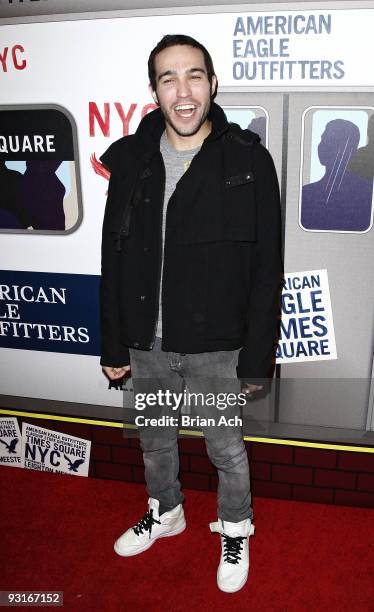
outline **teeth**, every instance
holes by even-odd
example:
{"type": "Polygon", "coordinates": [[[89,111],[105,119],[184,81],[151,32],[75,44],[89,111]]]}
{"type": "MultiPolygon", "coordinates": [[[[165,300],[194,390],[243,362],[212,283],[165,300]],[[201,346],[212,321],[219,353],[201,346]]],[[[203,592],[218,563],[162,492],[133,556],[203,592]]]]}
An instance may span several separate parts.
{"type": "Polygon", "coordinates": [[[175,107],[175,110],[194,110],[195,108],[195,106],[193,105],[186,104],[182,105],[179,105],[175,107]]]}

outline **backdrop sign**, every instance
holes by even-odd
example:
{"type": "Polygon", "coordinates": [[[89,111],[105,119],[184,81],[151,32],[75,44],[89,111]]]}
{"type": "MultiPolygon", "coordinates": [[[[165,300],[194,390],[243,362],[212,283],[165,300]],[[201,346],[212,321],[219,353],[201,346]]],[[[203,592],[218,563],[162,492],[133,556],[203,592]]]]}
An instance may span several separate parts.
{"type": "Polygon", "coordinates": [[[44,273],[0,271],[0,347],[90,355],[99,355],[98,293],[99,277],[91,275],[53,274],[44,273]]]}
{"type": "MultiPolygon", "coordinates": [[[[142,117],[155,107],[148,89],[147,61],[150,51],[166,32],[180,32],[181,9],[171,9],[166,16],[143,12],[130,17],[125,11],[114,18],[94,18],[6,24],[1,26],[0,63],[0,186],[3,194],[0,215],[3,271],[0,278],[0,352],[3,375],[2,394],[66,402],[76,406],[95,406],[96,412],[106,418],[105,406],[113,406],[120,421],[123,394],[120,387],[109,383],[99,365],[98,281],[101,268],[101,230],[108,185],[108,173],[98,160],[112,142],[135,131],[142,117]],[[47,218],[48,194],[54,192],[50,207],[62,214],[47,218]]],[[[219,95],[225,97],[229,118],[259,132],[274,158],[283,193],[287,190],[285,261],[291,244],[308,238],[307,248],[300,248],[284,268],[293,270],[298,257],[304,272],[287,274],[283,295],[282,336],[276,359],[278,363],[321,361],[343,363],[344,333],[337,358],[332,313],[333,308],[336,326],[345,331],[335,294],[339,286],[330,261],[321,256],[318,239],[342,238],[339,247],[351,248],[345,239],[360,240],[356,253],[365,253],[372,230],[372,187],[363,182],[368,177],[354,176],[362,209],[359,215],[350,205],[353,182],[342,180],[339,170],[330,199],[336,208],[332,219],[314,204],[320,181],[327,181],[319,143],[331,118],[329,109],[321,109],[318,95],[373,92],[374,80],[367,59],[374,56],[374,2],[334,4],[333,11],[328,3],[295,7],[295,3],[251,4],[243,10],[226,11],[218,6],[203,9],[183,8],[183,31],[200,40],[211,52],[219,82],[219,95]],[[294,125],[295,112],[287,114],[293,97],[312,90],[313,104],[304,118],[294,125]],[[300,218],[296,228],[290,225],[297,216],[291,207],[295,192],[300,202],[300,218]],[[338,214],[339,185],[344,189],[347,215],[338,214]],[[300,174],[298,185],[287,186],[292,168],[300,174]],[[331,305],[327,273],[334,282],[331,305]],[[253,97],[265,96],[255,103],[253,97]]],[[[369,103],[348,117],[356,126],[360,158],[348,170],[357,176],[372,153],[365,152],[374,104],[369,103]]],[[[323,139],[326,146],[342,131],[329,128],[323,139]]],[[[42,0],[20,4],[38,7],[60,3],[42,0]]],[[[367,275],[351,274],[363,290],[367,275]]],[[[34,453],[29,446],[27,461],[43,464],[34,453]]],[[[347,115],[335,108],[333,120],[346,121],[347,115]]],[[[350,371],[358,351],[351,351],[346,361],[350,371]]],[[[350,161],[348,154],[341,155],[341,169],[350,161]]],[[[61,454],[59,470],[67,462],[61,454]]],[[[348,254],[346,265],[357,260],[348,254]]]]}
{"type": "Polygon", "coordinates": [[[0,231],[23,232],[30,234],[37,232],[67,232],[75,230],[81,219],[81,198],[77,183],[77,167],[74,150],[75,128],[74,123],[60,108],[34,108],[2,109],[0,113],[0,186],[2,194],[0,205],[0,231]]]}
{"type": "Polygon", "coordinates": [[[0,465],[7,465],[13,467],[22,467],[21,462],[21,435],[17,419],[13,417],[11,418],[0,418],[0,465]]]}
{"type": "Polygon", "coordinates": [[[23,422],[22,425],[22,455],[21,459],[22,467],[39,471],[43,471],[68,474],[78,476],[88,476],[89,463],[90,459],[91,442],[87,440],[39,427],[23,422]]]}
{"type": "Polygon", "coordinates": [[[276,353],[277,363],[283,363],[337,359],[334,329],[329,288],[327,270],[313,270],[313,271],[285,274],[281,301],[282,305],[282,315],[280,325],[281,333],[276,353]]]}

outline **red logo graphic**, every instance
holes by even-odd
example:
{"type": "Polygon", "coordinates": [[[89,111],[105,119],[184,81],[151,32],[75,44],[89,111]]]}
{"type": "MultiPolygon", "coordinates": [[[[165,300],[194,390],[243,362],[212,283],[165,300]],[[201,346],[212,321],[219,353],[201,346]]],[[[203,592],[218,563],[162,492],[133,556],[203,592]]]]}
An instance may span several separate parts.
{"type": "Polygon", "coordinates": [[[92,167],[96,174],[103,177],[108,180],[109,180],[110,176],[110,172],[105,167],[96,157],[95,153],[93,153],[90,157],[90,159],[92,167]]]}
{"type": "Polygon", "coordinates": [[[27,67],[27,62],[25,58],[22,58],[22,54],[24,54],[25,50],[23,46],[19,44],[17,44],[10,48],[8,46],[1,49],[0,54],[0,65],[3,72],[8,72],[8,68],[13,68],[17,70],[23,70],[27,67]]]}
{"type": "MultiPolygon", "coordinates": [[[[89,135],[94,138],[96,134],[96,125],[100,130],[105,137],[110,137],[111,116],[112,118],[111,105],[108,101],[103,104],[103,111],[101,112],[95,102],[89,101],[89,135]]],[[[137,103],[131,103],[127,111],[120,102],[114,102],[114,108],[116,112],[115,118],[121,120],[122,130],[122,136],[128,136],[130,129],[130,124],[136,110],[139,106],[137,103]]],[[[110,172],[97,158],[94,152],[90,157],[91,165],[95,173],[107,180],[110,178],[110,172]]],[[[148,103],[141,108],[141,118],[155,109],[157,105],[153,103],[148,103]]]]}

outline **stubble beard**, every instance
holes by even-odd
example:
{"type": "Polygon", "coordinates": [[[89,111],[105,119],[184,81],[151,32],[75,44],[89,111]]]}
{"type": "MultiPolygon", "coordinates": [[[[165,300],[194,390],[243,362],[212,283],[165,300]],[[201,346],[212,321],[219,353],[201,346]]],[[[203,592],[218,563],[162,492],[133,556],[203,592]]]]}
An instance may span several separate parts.
{"type": "Polygon", "coordinates": [[[211,99],[205,105],[201,116],[197,123],[194,127],[187,126],[183,128],[178,127],[172,120],[169,112],[164,106],[160,105],[160,108],[165,120],[168,124],[179,136],[186,137],[192,136],[196,134],[200,129],[205,122],[208,116],[210,110],[211,104],[211,99]]]}

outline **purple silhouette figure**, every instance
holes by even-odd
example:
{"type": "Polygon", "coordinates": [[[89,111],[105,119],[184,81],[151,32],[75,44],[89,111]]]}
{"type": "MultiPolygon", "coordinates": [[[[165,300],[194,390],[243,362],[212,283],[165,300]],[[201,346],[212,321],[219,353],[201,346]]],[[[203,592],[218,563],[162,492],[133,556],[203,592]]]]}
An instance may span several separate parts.
{"type": "Polygon", "coordinates": [[[0,229],[24,229],[24,227],[19,220],[17,216],[8,210],[4,208],[0,207],[0,229]]]}
{"type": "Polygon", "coordinates": [[[254,117],[248,126],[248,129],[252,131],[257,134],[260,138],[262,143],[266,146],[266,118],[264,117],[254,117]]]}
{"type": "Polygon", "coordinates": [[[373,181],[374,177],[374,114],[372,114],[369,119],[368,123],[367,138],[367,145],[358,149],[351,158],[348,168],[350,171],[368,180],[373,181]]]}
{"type": "Polygon", "coordinates": [[[301,217],[301,223],[304,228],[316,230],[351,231],[363,231],[369,228],[370,223],[372,202],[373,182],[351,171],[348,166],[353,154],[357,151],[360,135],[358,127],[352,122],[341,119],[336,119],[327,123],[318,148],[318,154],[320,162],[326,168],[325,175],[318,181],[304,186],[302,192],[301,217]]]}
{"type": "Polygon", "coordinates": [[[63,201],[65,193],[65,188],[62,182],[58,178],[55,173],[62,161],[58,160],[30,160],[26,162],[26,170],[24,174],[20,190],[20,205],[27,219],[27,227],[31,226],[36,230],[65,230],[65,216],[63,206],[63,201]]]}
{"type": "Polygon", "coordinates": [[[21,211],[19,208],[18,197],[19,190],[22,179],[22,174],[17,171],[8,169],[5,164],[5,160],[0,160],[0,228],[15,229],[25,228],[24,222],[21,211]]]}

